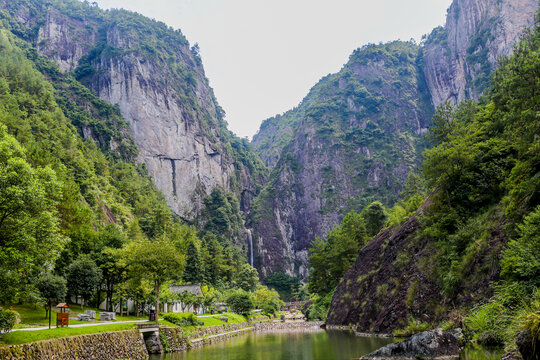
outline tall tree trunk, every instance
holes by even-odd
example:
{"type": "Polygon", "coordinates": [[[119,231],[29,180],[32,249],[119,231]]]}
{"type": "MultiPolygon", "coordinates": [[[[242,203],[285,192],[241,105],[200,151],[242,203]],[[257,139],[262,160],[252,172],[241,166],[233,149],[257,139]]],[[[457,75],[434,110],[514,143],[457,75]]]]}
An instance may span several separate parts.
{"type": "Polygon", "coordinates": [[[52,304],[50,300],[49,302],[48,316],[49,322],[49,329],[51,329],[51,320],[52,304]]]}
{"type": "Polygon", "coordinates": [[[158,283],[156,283],[156,306],[155,321],[158,322],[159,318],[159,287],[160,287],[158,283]]]}

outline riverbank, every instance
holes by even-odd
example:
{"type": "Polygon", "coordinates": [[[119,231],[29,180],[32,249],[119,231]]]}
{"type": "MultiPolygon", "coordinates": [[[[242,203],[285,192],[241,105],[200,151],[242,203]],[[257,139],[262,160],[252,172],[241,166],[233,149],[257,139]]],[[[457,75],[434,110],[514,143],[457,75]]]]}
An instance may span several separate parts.
{"type": "MultiPolygon", "coordinates": [[[[85,359],[106,360],[124,359],[143,360],[148,359],[148,351],[141,333],[136,329],[116,331],[57,338],[23,344],[0,347],[0,359],[15,360],[31,359],[42,360],[54,358],[69,360],[85,359]]],[[[209,344],[223,341],[250,331],[263,332],[321,331],[322,322],[254,323],[243,322],[239,323],[184,329],[179,327],[165,326],[159,326],[159,339],[165,352],[169,353],[186,351],[199,348],[209,344]]]]}

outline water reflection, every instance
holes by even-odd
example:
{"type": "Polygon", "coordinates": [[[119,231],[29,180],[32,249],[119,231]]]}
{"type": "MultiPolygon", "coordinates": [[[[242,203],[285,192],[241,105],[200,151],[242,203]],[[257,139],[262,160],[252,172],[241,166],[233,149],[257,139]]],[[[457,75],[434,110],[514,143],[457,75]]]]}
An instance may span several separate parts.
{"type": "Polygon", "coordinates": [[[294,360],[349,360],[366,354],[393,341],[385,338],[357,337],[352,332],[340,331],[318,331],[316,332],[293,332],[251,333],[184,353],[175,353],[150,358],[154,360],[160,359],[167,360],[294,360]]]}
{"type": "MultiPolygon", "coordinates": [[[[369,353],[393,341],[388,338],[366,337],[359,337],[348,331],[317,330],[317,331],[280,332],[262,333],[251,332],[228,340],[183,353],[175,353],[158,356],[152,356],[149,360],[350,360],[369,353]]],[[[469,344],[460,355],[460,360],[491,360],[500,359],[503,351],[499,349],[487,349],[469,344]]]]}

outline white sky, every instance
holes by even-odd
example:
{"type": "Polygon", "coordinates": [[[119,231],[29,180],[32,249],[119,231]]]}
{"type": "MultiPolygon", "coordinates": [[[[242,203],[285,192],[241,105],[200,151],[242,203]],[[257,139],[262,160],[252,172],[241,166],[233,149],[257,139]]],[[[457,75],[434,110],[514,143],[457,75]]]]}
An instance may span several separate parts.
{"type": "Polygon", "coordinates": [[[367,43],[384,42],[397,39],[406,40],[413,38],[419,41],[422,35],[428,33],[435,27],[444,23],[446,11],[452,0],[204,0],[95,0],[103,8],[125,8],[162,21],[175,28],[180,28],[192,44],[199,42],[204,67],[219,103],[227,113],[226,119],[231,130],[241,137],[254,135],[264,119],[286,111],[296,106],[321,77],[338,71],[347,61],[353,50],[367,43]]]}

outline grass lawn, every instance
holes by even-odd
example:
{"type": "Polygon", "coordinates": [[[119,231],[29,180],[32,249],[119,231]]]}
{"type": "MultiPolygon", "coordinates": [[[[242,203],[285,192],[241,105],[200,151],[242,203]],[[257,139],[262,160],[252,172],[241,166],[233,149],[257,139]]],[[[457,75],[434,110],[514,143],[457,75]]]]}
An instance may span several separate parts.
{"type": "Polygon", "coordinates": [[[128,330],[134,328],[135,324],[131,323],[124,324],[111,324],[74,328],[66,327],[68,328],[56,328],[44,330],[32,331],[19,331],[2,334],[2,343],[6,345],[19,344],[49,339],[74,336],[79,335],[101,333],[106,332],[128,330]]]}
{"type": "MultiPolygon", "coordinates": [[[[43,307],[27,305],[15,305],[10,307],[11,308],[19,313],[21,317],[21,323],[15,325],[15,328],[23,328],[44,326],[48,326],[48,319],[45,315],[45,311],[43,307]]],[[[53,311],[51,318],[51,324],[56,324],[56,312],[53,311]]]]}
{"type": "MultiPolygon", "coordinates": [[[[15,325],[15,329],[29,328],[36,327],[48,326],[48,319],[45,315],[45,311],[43,307],[31,305],[14,305],[9,308],[11,308],[19,313],[21,317],[21,323],[15,325]]],[[[100,323],[99,319],[88,321],[82,321],[76,320],[76,315],[82,312],[79,305],[70,305],[70,317],[69,324],[71,325],[91,323],[100,323]]],[[[145,316],[116,316],[117,320],[111,322],[120,321],[129,321],[144,320],[148,318],[145,316]]],[[[56,326],[56,312],[53,307],[51,319],[51,326],[56,326]]],[[[98,314],[95,316],[99,317],[99,312],[104,310],[99,310],[94,308],[85,306],[84,310],[95,310],[98,314]]]]}
{"type": "MultiPolygon", "coordinates": [[[[134,328],[136,324],[132,323],[119,323],[109,322],[101,325],[73,328],[74,327],[60,328],[54,328],[45,330],[31,331],[19,331],[3,334],[0,343],[5,345],[20,344],[49,339],[87,334],[126,330],[134,328]]],[[[45,311],[41,308],[35,308],[19,305],[12,308],[19,312],[24,323],[17,327],[44,326],[48,325],[48,321],[45,317],[45,311]]],[[[203,317],[198,319],[205,324],[202,326],[206,327],[227,324],[218,318],[225,317],[229,318],[228,324],[240,323],[248,321],[241,315],[230,313],[218,314],[211,317],[203,317]]],[[[140,320],[141,319],[133,316],[127,317],[117,317],[118,321],[140,320]]],[[[167,326],[176,327],[176,325],[163,319],[161,314],[159,323],[167,326]]],[[[193,331],[197,326],[182,327],[187,332],[193,331]]],[[[78,323],[89,323],[74,320],[70,320],[71,325],[78,323]]],[[[55,325],[55,313],[53,312],[53,319],[52,324],[55,325]]],[[[186,312],[185,316],[191,315],[186,312]]]]}

